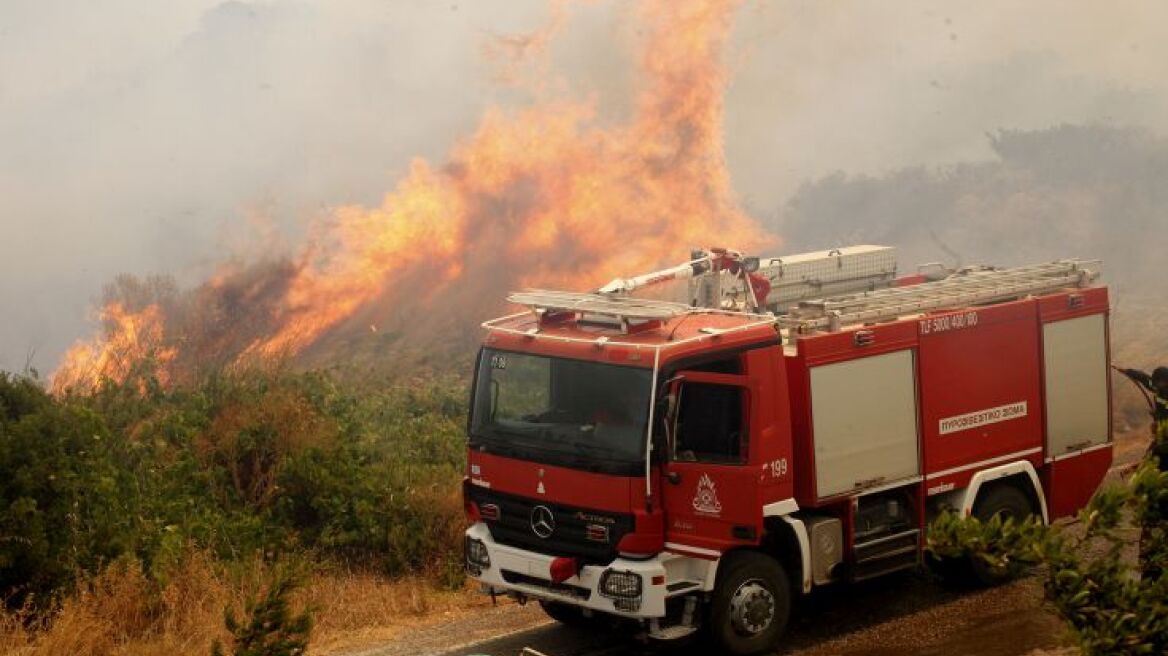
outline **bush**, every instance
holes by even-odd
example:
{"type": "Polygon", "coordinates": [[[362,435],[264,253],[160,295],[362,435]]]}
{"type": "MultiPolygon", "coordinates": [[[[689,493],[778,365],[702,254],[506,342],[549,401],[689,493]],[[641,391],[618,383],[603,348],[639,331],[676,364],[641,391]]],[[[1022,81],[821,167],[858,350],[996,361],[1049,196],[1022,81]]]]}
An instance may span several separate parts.
{"type": "Polygon", "coordinates": [[[67,583],[78,570],[90,571],[126,552],[135,550],[140,533],[141,497],[133,470],[122,465],[131,456],[97,411],[83,405],[57,402],[32,381],[0,374],[0,472],[5,472],[0,481],[0,589],[13,602],[22,603],[28,595],[44,595],[67,583]]]}
{"type": "MultiPolygon", "coordinates": [[[[244,621],[237,620],[232,609],[228,608],[225,613],[225,624],[233,639],[232,656],[299,656],[306,653],[309,635],[312,628],[312,618],[308,611],[293,616],[289,606],[289,596],[296,586],[295,581],[284,574],[277,574],[260,600],[252,599],[247,602],[245,611],[248,616],[244,621]]],[[[221,645],[217,641],[212,648],[212,656],[225,656],[221,645]]]]}
{"type": "MultiPolygon", "coordinates": [[[[994,567],[1018,569],[1037,564],[1046,565],[1045,591],[1056,612],[1068,625],[1083,654],[1168,654],[1168,535],[1163,509],[1168,506],[1168,474],[1159,471],[1157,459],[1150,457],[1122,484],[1102,489],[1079,514],[1080,530],[1073,532],[1057,526],[1046,527],[1033,518],[1020,523],[996,518],[985,523],[946,512],[929,528],[928,549],[935,556],[977,558],[994,567]],[[1125,558],[1125,551],[1130,551],[1134,529],[1141,533],[1139,559],[1125,558]]],[[[1158,439],[1168,439],[1168,426],[1161,426],[1158,439]]]]}
{"type": "Polygon", "coordinates": [[[458,494],[463,465],[464,386],[458,381],[431,381],[383,388],[372,382],[340,382],[325,373],[251,372],[215,374],[188,388],[169,390],[138,377],[120,385],[104,384],[90,395],[50,396],[35,379],[0,373],[0,522],[0,591],[11,604],[24,604],[31,595],[39,605],[83,575],[125,555],[139,560],[152,576],[161,576],[189,545],[207,549],[228,560],[297,552],[394,575],[424,571],[448,584],[458,584],[461,514],[458,494]]]}

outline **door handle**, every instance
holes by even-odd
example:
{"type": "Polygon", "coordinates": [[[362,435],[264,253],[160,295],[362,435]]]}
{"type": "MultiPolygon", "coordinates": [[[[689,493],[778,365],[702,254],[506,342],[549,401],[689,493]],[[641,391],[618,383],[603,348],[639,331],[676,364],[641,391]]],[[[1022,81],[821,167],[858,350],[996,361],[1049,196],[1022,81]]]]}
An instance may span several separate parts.
{"type": "Polygon", "coordinates": [[[682,479],[682,477],[680,473],[676,471],[671,471],[667,473],[667,479],[670,484],[676,485],[680,483],[682,479]]]}

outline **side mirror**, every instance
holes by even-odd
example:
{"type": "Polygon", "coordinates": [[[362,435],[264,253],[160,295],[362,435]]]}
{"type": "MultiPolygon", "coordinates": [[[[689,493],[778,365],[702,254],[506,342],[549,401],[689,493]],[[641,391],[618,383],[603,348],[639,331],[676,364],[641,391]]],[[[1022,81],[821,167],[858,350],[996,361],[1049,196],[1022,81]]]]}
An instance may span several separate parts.
{"type": "Polygon", "coordinates": [[[759,270],[760,266],[760,261],[759,257],[752,256],[743,258],[742,262],[742,266],[745,271],[749,273],[753,273],[759,270]]]}

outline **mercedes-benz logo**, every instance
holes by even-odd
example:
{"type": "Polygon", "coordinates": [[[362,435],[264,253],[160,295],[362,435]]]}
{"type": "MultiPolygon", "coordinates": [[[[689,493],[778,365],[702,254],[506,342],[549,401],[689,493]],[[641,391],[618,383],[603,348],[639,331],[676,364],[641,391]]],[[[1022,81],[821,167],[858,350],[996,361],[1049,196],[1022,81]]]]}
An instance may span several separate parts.
{"type": "Polygon", "coordinates": [[[530,518],[530,523],[533,533],[539,537],[545,539],[551,536],[555,529],[555,521],[553,512],[547,507],[542,505],[538,505],[533,508],[530,518]]]}

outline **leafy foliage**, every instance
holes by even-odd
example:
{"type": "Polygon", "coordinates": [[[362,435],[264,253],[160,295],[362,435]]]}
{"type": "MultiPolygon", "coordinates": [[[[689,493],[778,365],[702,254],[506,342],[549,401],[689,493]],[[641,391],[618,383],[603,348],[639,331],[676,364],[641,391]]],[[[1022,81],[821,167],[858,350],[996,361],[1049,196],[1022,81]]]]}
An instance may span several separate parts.
{"type": "Polygon", "coordinates": [[[427,573],[451,585],[461,581],[457,534],[461,527],[460,481],[463,464],[464,387],[454,380],[382,387],[374,382],[340,382],[325,373],[251,372],[213,375],[191,387],[169,390],[152,383],[148,366],[138,376],[119,385],[106,384],[91,395],[50,396],[35,379],[0,373],[0,520],[0,592],[13,603],[47,599],[81,575],[123,556],[138,558],[153,576],[160,576],[192,546],[212,551],[228,561],[259,553],[270,559],[289,554],[334,560],[395,575],[410,572],[427,573]]]}
{"type": "MultiPolygon", "coordinates": [[[[946,513],[930,527],[928,549],[936,556],[977,558],[993,567],[1019,568],[1039,564],[1046,565],[1045,593],[1061,618],[1068,623],[1084,655],[1168,653],[1168,518],[1163,512],[1168,506],[1168,474],[1160,471],[1155,457],[1149,457],[1124,484],[1102,489],[1079,514],[1079,530],[1071,531],[1059,526],[1048,527],[1031,518],[1022,523],[995,518],[987,522],[946,513]],[[1139,559],[1124,557],[1133,542],[1133,530],[1141,531],[1139,559]]],[[[1168,440],[1168,425],[1161,425],[1158,440],[1168,440]]]]}
{"type": "Polygon", "coordinates": [[[1004,571],[1015,576],[1028,568],[1043,562],[1043,546],[1048,536],[1048,528],[1038,520],[1032,517],[1019,521],[1012,517],[1004,519],[999,515],[983,523],[974,517],[963,518],[953,512],[945,512],[934,521],[929,530],[929,550],[934,556],[956,560],[969,558],[978,560],[993,571],[1004,571]]]}

